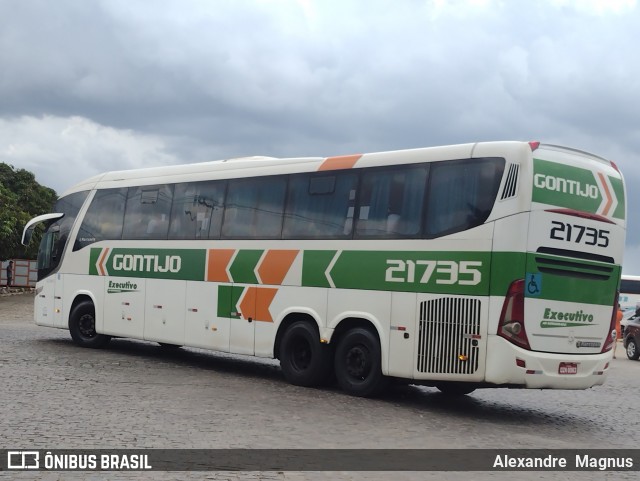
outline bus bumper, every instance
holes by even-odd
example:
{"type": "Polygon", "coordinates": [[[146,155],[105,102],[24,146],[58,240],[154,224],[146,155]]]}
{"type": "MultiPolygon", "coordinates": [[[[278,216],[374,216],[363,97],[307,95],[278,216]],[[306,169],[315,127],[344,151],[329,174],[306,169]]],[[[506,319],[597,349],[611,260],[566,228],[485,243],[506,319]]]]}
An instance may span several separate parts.
{"type": "Polygon", "coordinates": [[[612,357],[611,351],[605,353],[585,355],[544,353],[525,350],[510,343],[497,335],[492,335],[488,338],[485,378],[486,382],[499,385],[512,385],[535,389],[584,389],[603,384],[607,375],[612,357]]]}

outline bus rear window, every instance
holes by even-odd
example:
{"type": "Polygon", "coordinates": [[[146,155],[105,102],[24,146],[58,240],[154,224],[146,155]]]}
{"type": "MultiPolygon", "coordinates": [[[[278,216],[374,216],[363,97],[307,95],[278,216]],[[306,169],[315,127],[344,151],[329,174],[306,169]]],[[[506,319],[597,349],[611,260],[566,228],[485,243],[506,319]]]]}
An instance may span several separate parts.
{"type": "Polygon", "coordinates": [[[426,212],[425,233],[427,238],[434,238],[466,230],[483,224],[489,216],[496,198],[504,169],[505,161],[501,158],[486,158],[480,159],[458,160],[434,163],[431,168],[428,193],[426,201],[426,212]]]}

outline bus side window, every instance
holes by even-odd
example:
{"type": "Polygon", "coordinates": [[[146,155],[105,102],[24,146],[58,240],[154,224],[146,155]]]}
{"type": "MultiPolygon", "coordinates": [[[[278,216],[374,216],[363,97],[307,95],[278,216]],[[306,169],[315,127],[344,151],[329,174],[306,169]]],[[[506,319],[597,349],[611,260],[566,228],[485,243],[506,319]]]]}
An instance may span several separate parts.
{"type": "Polygon", "coordinates": [[[356,231],[356,236],[361,238],[376,237],[391,238],[416,237],[420,235],[423,205],[423,199],[427,176],[428,166],[402,166],[391,168],[383,168],[364,172],[359,202],[356,231]]]}
{"type": "Polygon", "coordinates": [[[151,186],[133,187],[129,188],[126,205],[123,235],[123,239],[167,239],[173,192],[173,185],[157,185],[151,186]]]}
{"type": "Polygon", "coordinates": [[[491,212],[497,194],[504,169],[504,159],[498,158],[457,160],[434,163],[431,168],[428,191],[426,201],[426,210],[425,233],[427,238],[434,238],[466,230],[478,226],[485,222],[491,212]]]}
{"type": "Polygon", "coordinates": [[[288,197],[283,229],[283,239],[340,238],[350,237],[355,199],[355,188],[357,184],[357,175],[352,172],[334,172],[330,173],[299,174],[290,176],[288,197]]]}
{"type": "Polygon", "coordinates": [[[226,186],[226,181],[204,181],[178,184],[175,186],[173,204],[171,216],[171,225],[169,231],[169,239],[216,239],[220,237],[224,198],[226,186]]]}
{"type": "Polygon", "coordinates": [[[128,189],[126,188],[117,188],[115,189],[105,189],[97,191],[84,217],[80,228],[78,232],[74,246],[75,251],[95,242],[120,239],[122,236],[124,213],[128,189]]]}
{"type": "Polygon", "coordinates": [[[244,238],[267,239],[278,239],[281,235],[284,204],[287,181],[286,176],[274,176],[243,179],[236,179],[229,182],[222,231],[222,238],[240,239],[244,238]]]}

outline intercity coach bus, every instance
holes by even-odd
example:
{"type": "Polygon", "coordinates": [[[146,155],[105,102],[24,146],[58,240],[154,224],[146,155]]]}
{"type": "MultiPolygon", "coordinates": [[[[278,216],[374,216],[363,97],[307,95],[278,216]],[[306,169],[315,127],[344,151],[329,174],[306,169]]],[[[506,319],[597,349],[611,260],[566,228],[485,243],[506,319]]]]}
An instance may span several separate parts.
{"type": "Polygon", "coordinates": [[[615,163],[579,150],[533,142],[489,142],[337,157],[284,159],[253,157],[185,165],[105,173],[77,184],[61,196],[51,213],[34,218],[25,227],[22,243],[27,243],[37,223],[46,225],[39,250],[35,310],[36,324],[68,329],[74,342],[82,347],[102,347],[114,336],[278,359],[285,378],[295,385],[314,386],[333,380],[350,395],[369,396],[380,392],[390,379],[436,387],[449,394],[465,394],[484,387],[583,389],[605,382],[615,340],[615,311],[625,237],[625,186],[615,163]]]}
{"type": "Polygon", "coordinates": [[[625,318],[635,314],[636,310],[640,307],[640,276],[628,275],[622,275],[619,292],[619,301],[621,310],[625,313],[625,318]]]}

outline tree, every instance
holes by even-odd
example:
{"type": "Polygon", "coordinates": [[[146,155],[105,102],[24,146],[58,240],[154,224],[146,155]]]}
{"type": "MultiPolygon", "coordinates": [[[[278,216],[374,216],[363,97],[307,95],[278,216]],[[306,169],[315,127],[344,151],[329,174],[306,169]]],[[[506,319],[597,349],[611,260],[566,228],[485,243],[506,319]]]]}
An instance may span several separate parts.
{"type": "Polygon", "coordinates": [[[21,243],[22,232],[26,223],[34,216],[50,212],[57,197],[56,193],[53,189],[40,185],[35,179],[34,174],[24,169],[16,169],[12,166],[4,163],[0,163],[0,260],[15,258],[36,259],[38,247],[41,236],[41,229],[36,230],[29,246],[24,247],[21,243]]]}

